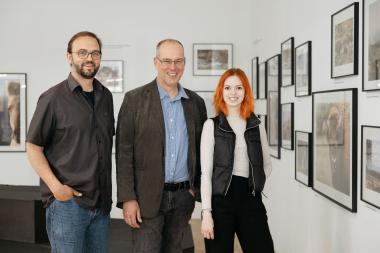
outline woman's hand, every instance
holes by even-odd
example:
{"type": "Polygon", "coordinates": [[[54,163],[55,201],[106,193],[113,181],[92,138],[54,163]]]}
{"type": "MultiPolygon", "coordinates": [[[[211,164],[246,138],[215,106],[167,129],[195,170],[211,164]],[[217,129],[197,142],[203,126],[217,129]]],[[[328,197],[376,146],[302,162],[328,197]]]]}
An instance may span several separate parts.
{"type": "Polygon", "coordinates": [[[209,239],[214,239],[214,231],[213,229],[214,225],[212,215],[210,210],[202,210],[202,218],[201,231],[204,238],[209,239]]]}

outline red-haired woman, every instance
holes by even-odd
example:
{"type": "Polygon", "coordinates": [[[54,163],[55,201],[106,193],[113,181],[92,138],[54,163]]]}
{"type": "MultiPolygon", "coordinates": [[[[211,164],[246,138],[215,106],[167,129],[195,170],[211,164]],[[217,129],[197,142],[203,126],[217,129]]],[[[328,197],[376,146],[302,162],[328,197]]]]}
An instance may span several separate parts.
{"type": "Polygon", "coordinates": [[[272,238],[268,227],[266,211],[261,198],[261,193],[264,187],[265,180],[272,170],[265,128],[258,118],[254,113],[253,97],[249,82],[246,75],[240,68],[226,70],[220,79],[214,97],[214,105],[217,116],[206,121],[204,125],[201,140],[201,164],[202,170],[201,185],[202,207],[202,233],[205,239],[206,253],[230,253],[234,251],[234,238],[236,233],[244,252],[256,253],[270,253],[274,251],[272,238]]]}

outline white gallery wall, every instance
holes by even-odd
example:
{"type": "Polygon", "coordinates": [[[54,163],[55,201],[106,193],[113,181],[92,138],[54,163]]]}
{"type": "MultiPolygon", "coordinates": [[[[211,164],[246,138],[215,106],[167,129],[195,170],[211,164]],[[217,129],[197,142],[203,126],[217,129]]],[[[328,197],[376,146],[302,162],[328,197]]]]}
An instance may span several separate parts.
{"type": "MultiPolygon", "coordinates": [[[[212,91],[219,77],[203,76],[192,76],[192,43],[233,43],[233,65],[246,71],[250,78],[251,57],[258,56],[262,62],[280,52],[281,43],[294,35],[296,45],[312,40],[312,91],[358,87],[358,152],[360,152],[360,124],[380,125],[380,115],[376,109],[380,107],[379,92],[362,93],[361,88],[362,81],[361,58],[361,17],[359,27],[359,76],[330,79],[330,18],[333,13],[352,3],[346,0],[207,0],[179,1],[169,0],[111,1],[87,0],[80,1],[18,0],[1,0],[0,8],[0,73],[27,72],[27,123],[29,124],[39,96],[45,90],[63,80],[69,74],[69,67],[65,59],[67,42],[74,33],[83,30],[91,30],[100,36],[104,43],[103,60],[124,60],[124,92],[151,81],[155,76],[153,61],[156,43],[163,38],[172,37],[181,40],[184,44],[187,64],[182,83],[185,87],[200,91],[212,91]]],[[[269,223],[277,253],[330,253],[365,253],[380,252],[379,232],[380,228],[380,210],[360,201],[360,155],[358,155],[358,213],[351,213],[298,182],[294,178],[294,151],[281,149],[281,160],[273,159],[274,170],[266,185],[264,201],[268,211],[269,223]]],[[[38,185],[38,178],[28,163],[24,152],[1,152],[0,157],[0,184],[21,185],[38,185]]],[[[294,98],[294,86],[282,88],[282,103],[295,102],[295,130],[312,131],[312,97],[294,98]]],[[[124,94],[114,93],[115,114],[116,118],[124,94]]],[[[264,101],[257,101],[256,107],[257,113],[267,113],[264,101]]],[[[121,217],[120,210],[113,208],[112,217],[121,217]]],[[[116,201],[116,184],[114,179],[113,197],[116,201]]],[[[193,216],[199,218],[199,206],[193,216]]],[[[360,3],[360,18],[362,13],[360,3]]]]}
{"type": "MultiPolygon", "coordinates": [[[[157,1],[153,0],[128,1],[116,0],[105,1],[91,0],[74,1],[24,0],[2,0],[0,6],[0,73],[12,73],[16,72],[27,73],[27,123],[29,123],[34,112],[39,95],[50,87],[62,81],[69,73],[69,66],[66,60],[66,47],[71,36],[77,32],[87,30],[94,32],[102,39],[104,45],[103,60],[124,60],[124,92],[152,81],[156,74],[153,63],[156,43],[165,38],[176,38],[184,44],[187,63],[181,83],[186,87],[200,91],[213,91],[218,80],[217,76],[192,76],[192,43],[233,43],[233,63],[249,73],[252,47],[252,15],[253,5],[250,0],[218,0],[204,1],[200,0],[186,1],[164,0],[157,1]]],[[[21,185],[39,185],[39,180],[28,162],[24,152],[11,153],[2,152],[0,156],[0,184],[21,185]]],[[[113,93],[116,118],[124,96],[120,93],[113,93]]],[[[116,200],[115,167],[113,167],[113,189],[114,203],[116,200]]],[[[111,217],[122,217],[119,209],[113,208],[111,217]]],[[[193,217],[200,217],[199,205],[193,217]]]]}
{"type": "MultiPolygon", "coordinates": [[[[367,253],[380,252],[379,232],[380,228],[380,210],[360,200],[360,162],[360,143],[361,125],[380,125],[380,115],[378,111],[380,107],[380,92],[362,92],[362,1],[360,1],[359,16],[359,75],[334,79],[330,79],[331,25],[331,15],[352,3],[347,0],[288,0],[284,1],[268,0],[253,0],[253,39],[254,43],[253,56],[258,56],[261,62],[281,52],[281,43],[294,36],[296,46],[308,41],[312,41],[312,92],[348,88],[358,88],[358,124],[353,126],[358,130],[357,142],[358,144],[357,213],[353,213],[341,207],[304,185],[295,180],[295,166],[294,151],[281,149],[281,160],[272,159],[274,168],[273,172],[266,185],[265,192],[268,198],[264,198],[268,213],[269,223],[277,252],[284,253],[302,253],[306,252],[315,253],[367,253]]],[[[282,103],[294,102],[295,112],[295,130],[312,132],[312,97],[294,97],[294,86],[282,88],[282,103]]],[[[256,108],[257,112],[266,113],[265,102],[259,101],[256,108]]]]}

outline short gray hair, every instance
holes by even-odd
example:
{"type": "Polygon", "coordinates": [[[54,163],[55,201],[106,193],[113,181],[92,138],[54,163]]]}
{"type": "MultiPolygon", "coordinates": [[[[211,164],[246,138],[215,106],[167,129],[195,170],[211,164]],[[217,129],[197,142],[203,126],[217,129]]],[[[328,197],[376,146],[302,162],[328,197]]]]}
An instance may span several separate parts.
{"type": "Polygon", "coordinates": [[[179,40],[169,38],[159,41],[156,47],[156,56],[158,56],[159,50],[162,44],[167,43],[167,42],[170,43],[175,43],[179,44],[184,50],[184,47],[182,43],[179,40]]]}

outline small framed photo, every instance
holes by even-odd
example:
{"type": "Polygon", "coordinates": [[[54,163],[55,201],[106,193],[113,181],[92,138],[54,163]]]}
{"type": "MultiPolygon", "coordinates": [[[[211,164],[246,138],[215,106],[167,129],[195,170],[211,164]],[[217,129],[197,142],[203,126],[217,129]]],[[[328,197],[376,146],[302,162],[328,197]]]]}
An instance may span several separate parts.
{"type": "Polygon", "coordinates": [[[313,174],[312,169],[312,134],[307,132],[299,131],[295,131],[295,179],[303,184],[307,186],[312,186],[312,178],[313,174]]]}
{"type": "Polygon", "coordinates": [[[123,85],[124,81],[123,76],[123,61],[121,60],[102,60],[101,63],[100,67],[96,75],[96,79],[99,81],[112,92],[115,93],[122,93],[123,91],[123,85]]]}
{"type": "Polygon", "coordinates": [[[25,143],[26,139],[26,86],[26,73],[0,73],[0,152],[22,152],[26,151],[26,147],[25,143]]]}
{"type": "Polygon", "coordinates": [[[290,150],[294,150],[293,138],[294,140],[294,103],[284,103],[286,104],[282,104],[282,108],[281,110],[282,114],[281,118],[282,126],[282,135],[281,133],[282,139],[281,144],[282,148],[290,150]]]}
{"type": "Polygon", "coordinates": [[[361,159],[362,163],[361,168],[362,172],[361,189],[361,199],[365,202],[380,209],[380,126],[370,126],[364,125],[361,127],[362,133],[361,144],[362,150],[361,159]]]}
{"type": "Polygon", "coordinates": [[[312,100],[313,110],[313,132],[313,189],[334,202],[352,212],[356,212],[357,206],[357,102],[357,89],[344,89],[330,91],[314,92],[312,100]]]}
{"type": "Polygon", "coordinates": [[[233,44],[222,44],[195,43],[193,46],[193,76],[215,76],[221,75],[227,70],[233,66],[233,44]]]}
{"type": "Polygon", "coordinates": [[[312,42],[308,41],[300,45],[295,48],[295,97],[309,96],[311,94],[312,72],[312,42]]]}
{"type": "Polygon", "coordinates": [[[336,78],[345,76],[356,75],[358,74],[358,38],[359,20],[358,22],[359,14],[359,2],[355,2],[335,13],[331,17],[331,78],[336,78]]]}
{"type": "Polygon", "coordinates": [[[362,91],[369,91],[380,90],[380,35],[380,27],[378,18],[380,15],[380,0],[364,0],[363,3],[363,61],[362,65],[363,67],[363,82],[362,91]]]}
{"type": "Polygon", "coordinates": [[[259,59],[258,57],[254,57],[252,60],[251,68],[252,76],[251,80],[252,90],[253,95],[255,99],[258,98],[258,94],[259,80],[259,59]]]}
{"type": "Polygon", "coordinates": [[[266,70],[267,72],[267,63],[265,62],[263,62],[259,64],[259,76],[258,81],[259,79],[258,88],[258,99],[266,99],[267,81],[266,74],[267,76],[266,70]]]}
{"type": "Polygon", "coordinates": [[[214,107],[213,103],[214,97],[215,92],[213,91],[196,91],[197,94],[203,98],[206,106],[207,114],[208,118],[214,117],[216,116],[214,107]]]}
{"type": "Polygon", "coordinates": [[[289,86],[294,84],[294,37],[292,37],[282,43],[281,46],[281,61],[282,81],[282,87],[289,86]]]}
{"type": "Polygon", "coordinates": [[[267,81],[267,91],[268,99],[267,103],[268,109],[268,130],[267,128],[268,136],[268,141],[271,155],[279,160],[281,157],[281,151],[280,153],[281,141],[281,106],[280,102],[281,100],[280,94],[281,72],[281,65],[280,67],[281,59],[281,55],[278,54],[272,57],[267,60],[267,73],[266,77],[267,81]]]}

